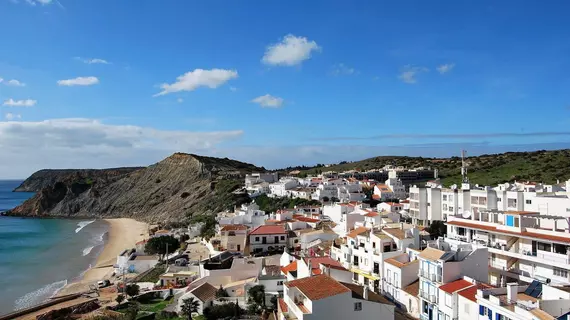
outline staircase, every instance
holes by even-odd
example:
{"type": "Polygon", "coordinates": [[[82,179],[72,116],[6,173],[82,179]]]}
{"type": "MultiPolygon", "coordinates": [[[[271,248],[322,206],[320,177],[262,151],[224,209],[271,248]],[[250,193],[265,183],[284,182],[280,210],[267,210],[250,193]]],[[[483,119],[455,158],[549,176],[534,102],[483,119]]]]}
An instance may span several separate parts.
{"type": "Polygon", "coordinates": [[[518,237],[510,237],[507,239],[507,243],[505,249],[505,250],[511,252],[518,252],[518,245],[514,245],[519,241],[518,237]]]}
{"type": "Polygon", "coordinates": [[[513,269],[517,269],[519,268],[515,265],[519,262],[519,259],[513,257],[507,260],[507,265],[506,270],[511,271],[513,269]]]}

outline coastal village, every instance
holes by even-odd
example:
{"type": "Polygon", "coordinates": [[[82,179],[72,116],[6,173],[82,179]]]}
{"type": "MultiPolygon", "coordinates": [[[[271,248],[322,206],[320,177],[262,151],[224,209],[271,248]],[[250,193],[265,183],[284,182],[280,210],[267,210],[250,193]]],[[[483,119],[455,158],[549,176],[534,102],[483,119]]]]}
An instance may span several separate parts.
{"type": "Polygon", "coordinates": [[[387,165],[381,168],[366,171],[326,172],[302,177],[297,169],[281,176],[276,173],[255,173],[246,175],[240,192],[247,192],[251,201],[216,215],[213,223],[206,219],[178,228],[154,225],[135,231],[141,240],[131,245],[123,244],[120,253],[72,290],[60,292],[49,304],[12,314],[12,318],[29,319],[56,319],[58,311],[66,308],[84,316],[134,314],[133,319],[183,318],[188,319],[322,319],[521,320],[570,320],[570,180],[548,185],[538,181],[522,181],[484,186],[470,183],[466,165],[462,169],[461,184],[443,185],[435,168],[407,168],[387,165]],[[262,210],[260,198],[267,202],[286,198],[293,204],[270,212],[262,210]]]}

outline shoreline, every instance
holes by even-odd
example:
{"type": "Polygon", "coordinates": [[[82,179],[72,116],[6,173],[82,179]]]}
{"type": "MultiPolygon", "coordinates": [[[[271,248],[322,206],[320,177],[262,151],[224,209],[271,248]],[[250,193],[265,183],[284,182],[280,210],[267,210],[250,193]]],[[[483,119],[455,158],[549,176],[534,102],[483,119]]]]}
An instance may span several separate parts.
{"type": "Polygon", "coordinates": [[[89,285],[96,284],[99,280],[111,279],[114,271],[113,265],[116,263],[117,256],[126,249],[135,247],[135,243],[148,237],[148,224],[127,218],[118,218],[114,219],[103,219],[104,222],[108,224],[108,237],[101,252],[98,255],[95,263],[74,281],[69,283],[53,295],[52,298],[77,293],[85,292],[90,290],[89,285]]]}

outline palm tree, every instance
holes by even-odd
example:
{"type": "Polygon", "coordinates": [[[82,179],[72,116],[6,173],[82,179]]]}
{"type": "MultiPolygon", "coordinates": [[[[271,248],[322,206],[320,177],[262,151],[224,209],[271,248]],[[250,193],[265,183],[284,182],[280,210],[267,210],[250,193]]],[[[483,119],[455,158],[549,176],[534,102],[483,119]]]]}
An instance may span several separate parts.
{"type": "Polygon", "coordinates": [[[192,314],[194,313],[198,313],[199,303],[199,301],[194,299],[195,298],[191,297],[183,300],[183,303],[181,307],[182,314],[186,316],[188,320],[192,320],[192,314]]]}

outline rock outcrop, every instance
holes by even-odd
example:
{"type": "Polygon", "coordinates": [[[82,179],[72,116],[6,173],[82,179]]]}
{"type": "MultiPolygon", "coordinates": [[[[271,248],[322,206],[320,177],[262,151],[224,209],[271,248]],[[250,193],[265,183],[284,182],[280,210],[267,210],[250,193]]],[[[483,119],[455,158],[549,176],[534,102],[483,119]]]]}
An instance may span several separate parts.
{"type": "Polygon", "coordinates": [[[252,165],[233,160],[207,157],[181,153],[177,153],[149,167],[133,171],[113,179],[87,180],[83,178],[73,179],[68,176],[42,189],[30,199],[7,213],[9,215],[38,217],[92,217],[96,218],[127,217],[152,223],[161,222],[176,222],[185,220],[189,215],[198,214],[215,213],[247,201],[249,196],[235,191],[243,184],[243,178],[246,173],[265,170],[252,165]]]}

